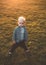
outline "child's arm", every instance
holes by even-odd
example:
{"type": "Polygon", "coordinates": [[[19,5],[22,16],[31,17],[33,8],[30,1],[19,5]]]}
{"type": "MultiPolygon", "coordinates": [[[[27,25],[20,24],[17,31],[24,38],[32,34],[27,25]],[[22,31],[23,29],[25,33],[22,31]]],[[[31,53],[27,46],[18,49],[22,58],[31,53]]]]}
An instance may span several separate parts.
{"type": "Polygon", "coordinates": [[[12,36],[13,43],[16,43],[16,27],[13,32],[13,38],[12,36]]]}
{"type": "Polygon", "coordinates": [[[25,42],[29,41],[28,40],[28,33],[26,29],[25,30],[25,35],[24,33],[25,42]]]}

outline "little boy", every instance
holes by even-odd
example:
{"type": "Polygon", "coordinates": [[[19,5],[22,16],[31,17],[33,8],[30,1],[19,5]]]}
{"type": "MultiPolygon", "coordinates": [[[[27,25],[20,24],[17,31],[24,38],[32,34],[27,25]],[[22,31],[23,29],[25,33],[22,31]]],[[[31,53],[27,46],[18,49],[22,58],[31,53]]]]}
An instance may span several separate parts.
{"type": "Polygon", "coordinates": [[[23,48],[24,48],[25,51],[28,52],[27,46],[24,44],[26,43],[28,39],[28,35],[27,31],[25,27],[25,18],[21,16],[21,17],[18,18],[18,25],[13,32],[13,39],[12,37],[13,41],[13,44],[9,52],[9,54],[12,54],[17,47],[19,46],[23,48]]]}

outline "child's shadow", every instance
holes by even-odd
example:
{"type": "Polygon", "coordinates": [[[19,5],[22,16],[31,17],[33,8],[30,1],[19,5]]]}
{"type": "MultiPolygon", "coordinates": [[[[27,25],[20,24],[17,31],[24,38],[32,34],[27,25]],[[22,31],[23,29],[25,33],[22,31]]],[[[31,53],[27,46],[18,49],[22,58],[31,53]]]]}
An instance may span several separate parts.
{"type": "Polygon", "coordinates": [[[29,65],[30,64],[31,65],[31,54],[29,53],[24,53],[25,56],[27,60],[21,61],[23,62],[17,62],[19,61],[18,59],[16,63],[17,53],[16,55],[14,54],[11,56],[7,56],[5,59],[4,65],[29,65]]]}

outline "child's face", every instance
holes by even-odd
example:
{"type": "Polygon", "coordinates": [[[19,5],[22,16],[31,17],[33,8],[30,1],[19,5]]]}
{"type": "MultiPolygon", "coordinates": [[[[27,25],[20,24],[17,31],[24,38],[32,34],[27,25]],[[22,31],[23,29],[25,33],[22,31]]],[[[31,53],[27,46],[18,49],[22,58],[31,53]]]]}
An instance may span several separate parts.
{"type": "Polygon", "coordinates": [[[24,22],[18,22],[19,27],[20,26],[24,26],[24,22]]]}

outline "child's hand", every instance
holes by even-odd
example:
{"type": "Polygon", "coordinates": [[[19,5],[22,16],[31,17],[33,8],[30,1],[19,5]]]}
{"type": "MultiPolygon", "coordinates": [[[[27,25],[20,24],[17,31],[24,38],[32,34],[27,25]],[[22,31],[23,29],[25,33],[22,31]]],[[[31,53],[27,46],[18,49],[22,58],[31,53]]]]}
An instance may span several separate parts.
{"type": "Polygon", "coordinates": [[[14,42],[13,40],[13,44],[16,44],[15,40],[14,42]]]}

